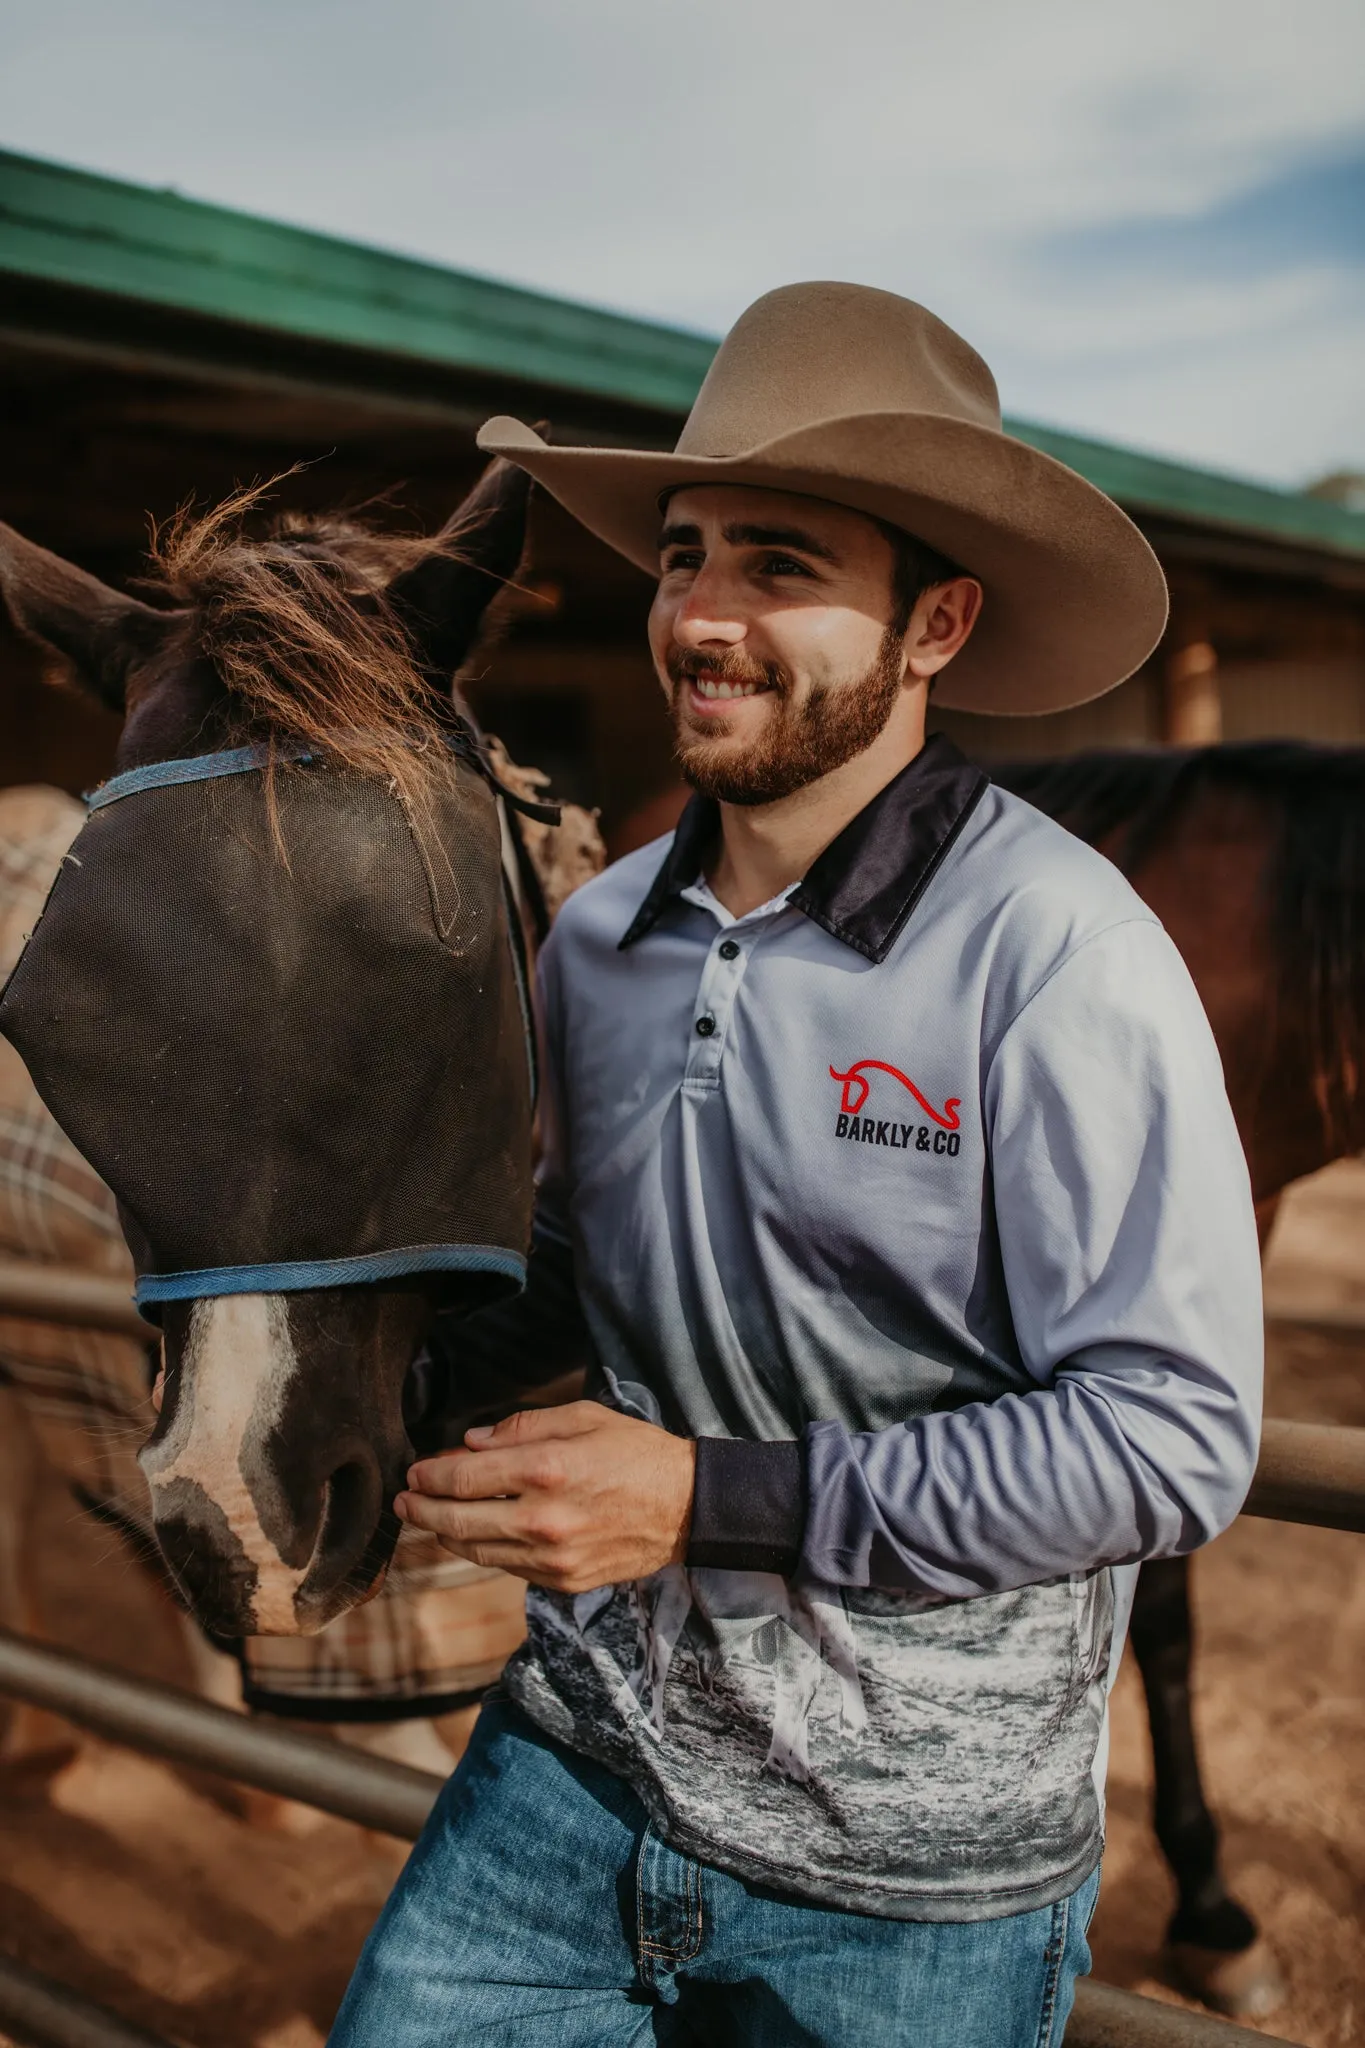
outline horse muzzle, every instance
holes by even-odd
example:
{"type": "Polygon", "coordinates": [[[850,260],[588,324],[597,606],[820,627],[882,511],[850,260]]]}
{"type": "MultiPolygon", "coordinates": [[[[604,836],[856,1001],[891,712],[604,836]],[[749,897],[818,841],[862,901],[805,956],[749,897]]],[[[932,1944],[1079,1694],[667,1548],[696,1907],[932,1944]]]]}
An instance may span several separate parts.
{"type": "Polygon", "coordinates": [[[220,1642],[251,1635],[311,1635],[379,1589],[400,1528],[381,1490],[378,1473],[350,1459],[322,1486],[314,1546],[304,1566],[291,1565],[258,1526],[244,1529],[240,1515],[231,1521],[222,1504],[193,1481],[172,1478],[166,1486],[153,1486],[153,1525],[162,1557],[173,1582],[206,1632],[220,1642]]]}
{"type": "Polygon", "coordinates": [[[219,1639],[313,1633],[378,1587],[400,1530],[391,1505],[411,1454],[401,1422],[399,1387],[415,1336],[410,1318],[396,1327],[366,1290],[352,1290],[338,1303],[324,1297],[234,1296],[166,1307],[166,1396],[156,1430],[139,1457],[151,1494],[154,1530],[169,1572],[202,1625],[219,1639]]]}

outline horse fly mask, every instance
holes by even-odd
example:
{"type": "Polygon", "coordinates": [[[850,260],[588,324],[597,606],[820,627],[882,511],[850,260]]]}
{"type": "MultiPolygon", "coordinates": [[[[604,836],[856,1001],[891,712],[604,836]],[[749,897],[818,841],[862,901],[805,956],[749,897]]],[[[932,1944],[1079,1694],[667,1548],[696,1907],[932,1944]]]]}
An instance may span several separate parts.
{"type": "Polygon", "coordinates": [[[506,901],[496,800],[477,747],[454,750],[420,817],[385,786],[307,757],[276,768],[272,801],[260,755],[247,749],[131,770],[102,786],[0,1002],[0,1029],[16,1045],[53,1116],[116,1193],[137,1272],[136,1301],[152,1321],[167,1301],[404,1280],[478,1300],[521,1285],[529,1233],[532,1084],[523,962],[506,901]]]}

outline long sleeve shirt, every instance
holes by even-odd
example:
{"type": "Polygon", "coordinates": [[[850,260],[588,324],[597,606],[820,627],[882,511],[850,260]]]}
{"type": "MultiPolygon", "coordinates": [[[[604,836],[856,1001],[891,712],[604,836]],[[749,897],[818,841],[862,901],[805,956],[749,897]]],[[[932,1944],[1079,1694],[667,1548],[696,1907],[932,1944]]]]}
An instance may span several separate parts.
{"type": "Polygon", "coordinates": [[[515,1695],[542,1725],[621,1771],[676,1843],[746,1876],[828,1902],[906,1918],[973,1919],[1043,1904],[1078,1884],[1098,1857],[1102,1822],[1097,1766],[1128,1565],[1206,1542],[1238,1512],[1255,1462],[1261,1359],[1259,1265],[1248,1181],[1208,1024],[1175,947],[1114,868],[936,740],[852,822],[793,891],[735,921],[700,875],[714,814],[695,803],[674,838],[622,861],[567,904],[541,962],[548,1142],[527,1302],[449,1331],[453,1375],[498,1356],[510,1376],[545,1377],[586,1356],[604,1398],[700,1440],[689,1565],[578,1600],[532,1592],[529,1643],[508,1676],[515,1695]]]}

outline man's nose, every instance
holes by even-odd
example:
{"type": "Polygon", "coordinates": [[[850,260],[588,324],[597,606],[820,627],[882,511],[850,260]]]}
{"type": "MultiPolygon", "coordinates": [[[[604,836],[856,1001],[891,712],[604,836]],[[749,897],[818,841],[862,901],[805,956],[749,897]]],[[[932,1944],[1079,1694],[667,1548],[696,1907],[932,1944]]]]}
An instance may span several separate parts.
{"type": "Polygon", "coordinates": [[[708,645],[729,648],[740,644],[746,636],[747,626],[735,605],[728,601],[724,579],[707,573],[705,568],[694,580],[675,612],[672,624],[673,635],[678,644],[692,650],[704,649],[708,645]]]}

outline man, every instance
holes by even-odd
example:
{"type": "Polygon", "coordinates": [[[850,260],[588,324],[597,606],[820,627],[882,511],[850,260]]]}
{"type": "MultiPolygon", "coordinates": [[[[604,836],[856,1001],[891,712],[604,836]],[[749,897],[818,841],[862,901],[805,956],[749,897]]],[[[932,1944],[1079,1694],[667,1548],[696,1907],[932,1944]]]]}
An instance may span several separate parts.
{"type": "Polygon", "coordinates": [[[548,447],[513,421],[482,434],[658,581],[649,637],[694,798],[674,837],[621,861],[567,904],[541,962],[549,1137],[528,1294],[442,1340],[457,1395],[480,1362],[522,1385],[589,1357],[593,1400],[514,1417],[415,1467],[397,1510],[460,1554],[527,1579],[529,1632],[371,1940],[332,2038],[393,2048],[460,2040],[574,2048],[645,2039],[1014,2048],[1061,2041],[1099,1877],[1106,1703],[1138,1560],[1195,1548],[1235,1516],[1252,1472],[1258,1425],[1260,1281],[1249,1189],[1210,1031],[1172,944],[1114,868],[925,732],[926,701],[1035,713],[1096,696],[1147,657],[1165,620],[1160,569],[1127,519],[1081,479],[1002,433],[990,371],[923,308],[860,287],[807,284],[759,300],[722,346],[674,455],[548,447]]]}

